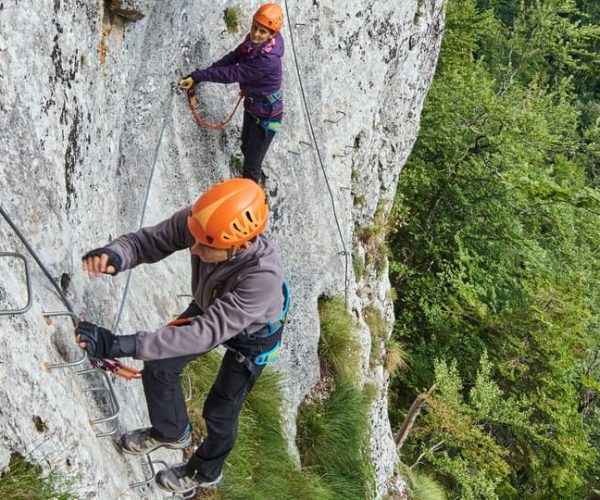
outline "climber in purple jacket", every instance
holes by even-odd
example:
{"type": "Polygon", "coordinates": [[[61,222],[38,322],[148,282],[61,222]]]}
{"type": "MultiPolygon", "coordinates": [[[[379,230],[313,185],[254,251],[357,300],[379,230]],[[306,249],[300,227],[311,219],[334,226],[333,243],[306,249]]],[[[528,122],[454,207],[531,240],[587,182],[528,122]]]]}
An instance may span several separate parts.
{"type": "Polygon", "coordinates": [[[283,111],[281,87],[282,81],[282,57],[284,53],[284,42],[280,32],[283,22],[283,13],[281,7],[274,3],[268,3],[261,6],[254,15],[250,31],[242,44],[206,69],[198,69],[180,80],[178,85],[185,90],[200,82],[238,83],[244,98],[244,116],[241,137],[242,143],[241,148],[244,156],[243,177],[259,182],[264,181],[261,168],[264,157],[276,132],[280,129],[283,111]]]}
{"type": "Polygon", "coordinates": [[[268,222],[268,207],[265,193],[259,185],[248,179],[233,178],[214,185],[194,203],[154,226],[121,236],[103,247],[88,252],[82,259],[83,269],[91,276],[112,275],[143,264],[157,262],[177,251],[188,251],[191,259],[192,302],[179,318],[156,330],[141,330],[131,335],[114,335],[110,330],[86,321],[80,321],[75,329],[76,341],[93,358],[135,357],[144,361],[142,379],[151,426],[123,433],[116,445],[126,454],[145,455],[159,448],[181,450],[191,445],[192,439],[190,423],[180,384],[180,372],[191,361],[220,345],[226,349],[219,372],[202,409],[208,434],[186,463],[165,468],[157,473],[156,482],[159,487],[173,493],[190,492],[198,488],[209,488],[220,483],[226,458],[233,448],[237,435],[238,419],[243,403],[266,365],[277,359],[289,300],[280,257],[272,242],[262,234],[268,222]]]}

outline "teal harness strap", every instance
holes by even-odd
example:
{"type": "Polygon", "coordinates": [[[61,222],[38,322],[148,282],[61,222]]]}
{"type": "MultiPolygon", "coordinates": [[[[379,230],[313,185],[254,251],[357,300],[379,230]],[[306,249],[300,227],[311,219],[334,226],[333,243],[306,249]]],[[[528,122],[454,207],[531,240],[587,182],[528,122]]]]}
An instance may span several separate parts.
{"type": "Polygon", "coordinates": [[[279,350],[281,346],[281,340],[279,340],[273,348],[266,352],[259,355],[253,360],[256,365],[265,365],[270,364],[276,362],[279,358],[279,350]]]}
{"type": "Polygon", "coordinates": [[[281,89],[272,94],[265,96],[246,96],[244,97],[253,103],[257,102],[261,102],[264,106],[272,106],[276,102],[283,99],[283,93],[281,89]]]}
{"type": "Polygon", "coordinates": [[[284,303],[282,311],[278,318],[271,322],[266,324],[264,327],[255,332],[249,333],[245,331],[244,333],[251,339],[261,338],[265,338],[270,336],[277,332],[285,323],[291,300],[291,296],[289,288],[286,282],[283,282],[282,287],[282,291],[284,298],[284,303]]]}
{"type": "MultiPolygon", "coordinates": [[[[271,349],[252,358],[248,357],[238,350],[226,344],[223,344],[224,347],[235,355],[237,361],[243,365],[256,377],[257,371],[257,366],[262,366],[276,362],[279,358],[279,353],[282,343],[281,338],[271,349]]],[[[252,340],[258,338],[266,338],[276,333],[282,329],[285,323],[287,314],[291,303],[291,297],[288,285],[285,281],[282,285],[282,291],[284,298],[284,305],[280,316],[274,321],[269,323],[257,332],[251,334],[245,333],[252,340]]]]}

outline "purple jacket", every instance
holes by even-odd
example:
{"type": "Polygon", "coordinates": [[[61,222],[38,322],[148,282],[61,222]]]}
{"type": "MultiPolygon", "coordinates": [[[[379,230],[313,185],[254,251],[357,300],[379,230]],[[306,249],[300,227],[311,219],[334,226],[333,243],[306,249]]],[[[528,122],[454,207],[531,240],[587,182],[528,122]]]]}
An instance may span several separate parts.
{"type": "MultiPolygon", "coordinates": [[[[138,331],[136,335],[136,358],[144,360],[161,359],[206,352],[234,337],[245,329],[250,333],[260,330],[264,325],[277,319],[283,310],[283,296],[282,292],[283,276],[280,258],[270,240],[261,235],[253,243],[249,249],[225,262],[214,264],[203,263],[197,256],[191,255],[192,278],[191,282],[194,301],[204,313],[193,318],[189,325],[174,327],[162,327],[155,331],[138,331]],[[220,289],[220,296],[213,300],[213,290],[220,289]]],[[[139,264],[156,262],[179,250],[188,249],[196,242],[186,227],[190,206],[154,226],[143,228],[136,232],[123,235],[106,246],[117,253],[122,259],[122,271],[135,267],[139,264]]]]}
{"type": "Polygon", "coordinates": [[[238,82],[242,93],[247,96],[244,102],[245,109],[250,113],[258,117],[267,118],[279,115],[283,112],[283,104],[280,99],[272,105],[265,105],[262,98],[280,91],[282,82],[282,57],[284,53],[284,43],[282,35],[278,32],[274,37],[259,45],[253,46],[248,35],[242,44],[206,69],[194,71],[191,75],[195,82],[207,81],[222,83],[231,83],[238,82]]]}

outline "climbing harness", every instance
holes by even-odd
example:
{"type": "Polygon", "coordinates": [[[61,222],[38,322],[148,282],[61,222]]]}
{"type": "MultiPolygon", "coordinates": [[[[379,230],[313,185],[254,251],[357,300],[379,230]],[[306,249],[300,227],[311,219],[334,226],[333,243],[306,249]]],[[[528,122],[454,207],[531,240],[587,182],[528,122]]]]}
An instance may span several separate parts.
{"type": "MultiPolygon", "coordinates": [[[[222,345],[234,354],[236,361],[245,366],[254,377],[258,375],[257,371],[259,367],[276,362],[279,358],[279,351],[282,344],[280,338],[272,348],[265,352],[257,355],[253,358],[247,356],[237,349],[225,344],[222,345]]],[[[266,338],[275,334],[281,330],[285,324],[290,304],[290,293],[288,285],[285,281],[282,286],[282,291],[284,298],[284,304],[283,309],[279,317],[272,322],[268,323],[262,328],[256,332],[248,333],[245,329],[242,333],[252,340],[259,338],[266,338]]]]}
{"type": "Polygon", "coordinates": [[[187,96],[190,109],[197,123],[206,128],[212,130],[221,130],[231,121],[244,96],[240,93],[238,100],[233,109],[226,119],[221,122],[216,124],[212,124],[203,119],[197,110],[198,102],[194,84],[189,89],[185,90],[187,96]]]}
{"type": "Polygon", "coordinates": [[[245,96],[251,103],[260,102],[266,106],[272,105],[276,102],[283,99],[283,92],[280,90],[272,94],[265,96],[245,96]]]}
{"type": "Polygon", "coordinates": [[[282,291],[284,298],[284,304],[283,309],[279,317],[272,322],[268,323],[258,331],[250,333],[245,330],[242,332],[251,340],[259,338],[266,338],[274,334],[284,326],[289,308],[291,298],[289,288],[285,281],[282,286],[282,291]]]}
{"type": "MultiPolygon", "coordinates": [[[[281,340],[278,340],[274,347],[267,351],[259,354],[252,358],[247,356],[237,349],[232,347],[225,343],[223,347],[230,351],[235,355],[236,361],[243,365],[255,376],[257,375],[257,366],[262,366],[276,362],[279,358],[279,350],[281,346],[281,340]]],[[[285,281],[282,286],[282,291],[284,299],[284,305],[281,313],[277,319],[264,325],[262,328],[249,334],[245,329],[241,334],[246,336],[251,340],[270,337],[281,330],[285,324],[291,300],[289,288],[285,281]]],[[[193,317],[185,317],[175,319],[168,323],[167,326],[178,326],[190,324],[193,317]]],[[[213,301],[219,296],[221,291],[218,285],[212,292],[213,301]]]]}

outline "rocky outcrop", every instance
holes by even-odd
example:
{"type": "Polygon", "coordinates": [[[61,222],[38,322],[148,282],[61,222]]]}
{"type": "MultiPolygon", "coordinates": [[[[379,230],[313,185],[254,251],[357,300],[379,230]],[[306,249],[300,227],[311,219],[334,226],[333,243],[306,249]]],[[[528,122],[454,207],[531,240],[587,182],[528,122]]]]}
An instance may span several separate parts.
{"type": "MultiPolygon", "coordinates": [[[[232,158],[239,153],[240,113],[224,132],[199,129],[173,83],[194,68],[207,65],[241,42],[247,20],[259,2],[129,0],[121,2],[66,0],[27,2],[0,2],[0,203],[37,253],[77,313],[124,333],[156,327],[186,306],[188,260],[184,252],[155,265],[136,268],[127,287],[127,275],[90,281],[80,271],[80,255],[120,234],[157,221],[190,202],[207,186],[232,174],[232,158]],[[222,20],[224,7],[239,6],[243,15],[242,31],[228,33],[222,20]]],[[[365,255],[369,250],[354,230],[373,225],[376,212],[388,211],[395,192],[397,178],[417,136],[422,104],[434,72],[442,36],[444,0],[415,0],[396,2],[381,0],[337,2],[300,0],[289,2],[284,37],[287,45],[284,88],[286,111],[283,130],[274,142],[264,166],[272,209],[269,233],[281,249],[293,297],[281,370],[286,380],[287,429],[293,444],[296,407],[319,379],[317,298],[343,294],[362,325],[364,307],[376,307],[392,320],[386,271],[368,266],[362,276],[355,276],[350,254],[365,255]]],[[[28,257],[32,284],[32,307],[23,315],[0,315],[0,470],[14,451],[76,478],[80,498],[155,498],[149,486],[128,491],[128,484],[149,474],[137,462],[124,460],[106,439],[94,435],[148,423],[140,382],[113,381],[120,410],[117,419],[90,427],[89,422],[115,412],[108,391],[85,392],[85,388],[107,386],[99,373],[76,376],[72,368],[43,371],[42,364],[77,360],[81,355],[71,341],[71,321],[67,315],[44,320],[43,312],[66,310],[57,293],[5,220],[0,219],[0,251],[19,252],[28,257]]],[[[378,398],[373,407],[371,444],[379,495],[385,493],[396,459],[386,407],[387,375],[381,366],[369,366],[370,335],[365,325],[361,337],[364,348],[364,380],[378,386],[378,398]]],[[[13,256],[0,257],[0,311],[20,309],[27,297],[23,263],[13,256]]],[[[207,117],[218,120],[236,99],[236,87],[205,84],[198,89],[207,117]]]]}

